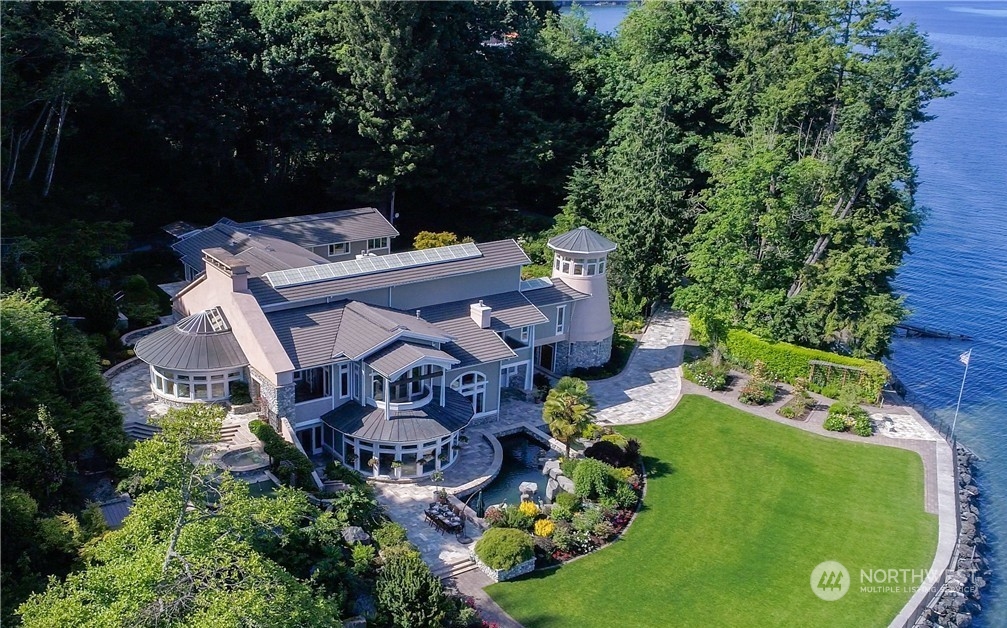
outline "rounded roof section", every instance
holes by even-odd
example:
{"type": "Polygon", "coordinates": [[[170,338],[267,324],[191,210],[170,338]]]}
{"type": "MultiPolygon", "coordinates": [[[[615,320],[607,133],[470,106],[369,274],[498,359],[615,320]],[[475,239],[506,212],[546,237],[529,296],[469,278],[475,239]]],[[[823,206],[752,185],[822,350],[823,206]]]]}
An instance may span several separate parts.
{"type": "Polygon", "coordinates": [[[175,324],[148,335],[137,342],[134,348],[135,355],[146,363],[159,368],[178,371],[212,371],[246,367],[248,361],[219,309],[214,308],[194,314],[179,321],[175,324]]]}
{"type": "Polygon", "coordinates": [[[615,243],[585,226],[575,229],[550,239],[547,244],[555,251],[578,254],[598,254],[612,252],[618,247],[615,243]]]}

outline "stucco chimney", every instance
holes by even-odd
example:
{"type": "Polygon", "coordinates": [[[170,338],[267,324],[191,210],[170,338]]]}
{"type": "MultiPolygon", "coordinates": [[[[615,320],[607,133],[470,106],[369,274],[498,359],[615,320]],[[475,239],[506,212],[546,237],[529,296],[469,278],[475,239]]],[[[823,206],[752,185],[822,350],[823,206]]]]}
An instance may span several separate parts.
{"type": "Polygon", "coordinates": [[[482,300],[477,301],[479,302],[470,305],[470,315],[473,321],[481,328],[486,329],[490,327],[491,323],[491,318],[492,308],[484,304],[482,300]]]}
{"type": "Polygon", "coordinates": [[[221,248],[210,248],[203,250],[203,256],[206,268],[207,279],[212,281],[222,289],[234,292],[248,292],[247,282],[248,278],[248,264],[221,248]]]}

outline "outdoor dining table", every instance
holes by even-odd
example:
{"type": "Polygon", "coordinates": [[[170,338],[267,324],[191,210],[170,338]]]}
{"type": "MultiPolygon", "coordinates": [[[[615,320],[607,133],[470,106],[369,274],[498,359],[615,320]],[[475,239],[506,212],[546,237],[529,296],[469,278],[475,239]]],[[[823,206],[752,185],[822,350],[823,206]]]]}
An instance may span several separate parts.
{"type": "Polygon", "coordinates": [[[462,519],[448,507],[440,504],[436,504],[425,510],[425,516],[428,521],[443,532],[460,532],[462,528],[462,519]]]}

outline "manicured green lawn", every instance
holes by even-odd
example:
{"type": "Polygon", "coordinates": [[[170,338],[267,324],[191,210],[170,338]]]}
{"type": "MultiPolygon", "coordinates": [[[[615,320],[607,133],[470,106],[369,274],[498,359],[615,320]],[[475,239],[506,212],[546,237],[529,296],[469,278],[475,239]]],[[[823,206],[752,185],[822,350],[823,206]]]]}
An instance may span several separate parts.
{"type": "Polygon", "coordinates": [[[923,465],[918,455],[908,451],[824,438],[753,416],[702,397],[686,396],[668,416],[650,423],[619,429],[641,440],[650,473],[645,508],[620,542],[558,569],[517,581],[493,585],[486,590],[506,611],[527,627],[689,626],[886,626],[912,594],[860,592],[860,569],[928,569],[936,547],[937,519],[923,508],[923,465]],[[827,603],[814,595],[809,582],[814,566],[826,560],[838,560],[849,570],[853,586],[842,599],[827,603]]]}

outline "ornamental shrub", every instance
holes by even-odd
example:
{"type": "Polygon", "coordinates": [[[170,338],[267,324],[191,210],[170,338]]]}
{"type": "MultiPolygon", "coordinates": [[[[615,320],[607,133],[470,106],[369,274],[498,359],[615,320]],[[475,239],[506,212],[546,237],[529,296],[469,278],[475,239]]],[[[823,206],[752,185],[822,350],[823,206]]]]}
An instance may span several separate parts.
{"type": "Polygon", "coordinates": [[[304,454],[293,444],[285,440],[268,424],[260,420],[249,421],[249,429],[263,444],[264,452],[271,458],[271,469],[282,482],[289,484],[296,476],[296,486],[308,490],[316,490],[311,478],[314,466],[308,457],[304,454]]]}
{"type": "Polygon", "coordinates": [[[630,509],[635,507],[637,503],[638,497],[635,491],[627,484],[619,485],[614,494],[614,498],[620,507],[626,509],[630,509]]]}
{"type": "Polygon", "coordinates": [[[537,517],[540,512],[539,509],[535,503],[530,501],[522,501],[518,507],[518,511],[522,514],[529,517],[533,518],[537,517]]]}
{"type": "Polygon", "coordinates": [[[555,523],[548,519],[538,519],[534,525],[534,535],[541,537],[550,537],[553,533],[555,529],[555,523]]]}
{"type": "Polygon", "coordinates": [[[759,380],[753,375],[742,389],[739,396],[739,400],[743,403],[751,405],[763,405],[767,403],[771,403],[775,398],[776,386],[770,382],[759,380]]]}
{"type": "Polygon", "coordinates": [[[572,479],[576,468],[579,463],[579,459],[567,458],[560,458],[560,469],[564,476],[572,479]]]}
{"type": "Polygon", "coordinates": [[[840,432],[845,431],[849,428],[844,417],[839,416],[829,415],[822,426],[827,430],[840,432]]]}
{"type": "Polygon", "coordinates": [[[729,370],[727,366],[723,364],[715,364],[711,358],[707,357],[693,362],[684,364],[683,367],[683,375],[689,380],[710,390],[721,390],[726,388],[729,374],[729,370]]]}
{"type": "Polygon", "coordinates": [[[442,625],[450,606],[450,600],[446,595],[441,582],[430,570],[417,553],[403,553],[386,554],[384,564],[379,573],[374,586],[374,595],[379,615],[379,625],[410,628],[442,625]]]}
{"type": "Polygon", "coordinates": [[[610,465],[592,458],[584,458],[579,463],[574,472],[573,480],[576,495],[586,499],[595,499],[609,495],[614,489],[614,468],[610,465]]]}
{"type": "Polygon", "coordinates": [[[627,442],[627,438],[617,432],[613,432],[613,433],[602,436],[601,439],[602,441],[611,443],[617,445],[621,449],[625,449],[627,442]]]}
{"type": "Polygon", "coordinates": [[[573,513],[581,509],[581,498],[573,494],[564,492],[556,494],[554,501],[556,506],[564,507],[573,513]]]}
{"type": "Polygon", "coordinates": [[[351,555],[353,563],[353,571],[358,575],[366,574],[370,569],[373,561],[376,555],[376,551],[374,547],[370,545],[366,545],[358,543],[353,545],[351,551],[351,555]]]}
{"type": "Polygon", "coordinates": [[[585,449],[584,454],[586,457],[601,461],[609,465],[617,467],[623,465],[624,453],[623,449],[616,444],[612,442],[604,440],[607,436],[600,441],[585,449]]]}
{"type": "Polygon", "coordinates": [[[853,432],[862,437],[870,437],[873,433],[873,425],[868,414],[866,412],[862,415],[857,417],[854,422],[853,432]]]}
{"type": "MultiPolygon", "coordinates": [[[[746,368],[752,368],[757,360],[764,362],[768,372],[773,378],[793,384],[800,378],[808,378],[810,371],[809,360],[819,360],[839,365],[855,367],[863,371],[862,378],[858,374],[851,383],[855,386],[858,398],[866,402],[874,402],[891,375],[884,365],[876,361],[849,357],[781,342],[769,342],[747,331],[734,329],[727,333],[725,350],[730,360],[746,368]]],[[[815,381],[807,383],[810,389],[833,397],[840,387],[843,374],[840,369],[834,369],[830,380],[827,376],[827,368],[817,367],[815,381]]]]}
{"type": "Polygon", "coordinates": [[[376,528],[372,533],[372,537],[379,547],[384,548],[389,547],[403,543],[407,541],[407,535],[404,527],[394,522],[389,521],[376,528]]]}
{"type": "Polygon", "coordinates": [[[493,569],[504,570],[510,569],[534,556],[534,543],[529,535],[519,530],[504,528],[491,528],[485,532],[480,540],[476,543],[475,552],[481,561],[493,569]]]}

